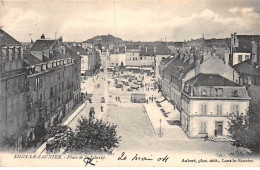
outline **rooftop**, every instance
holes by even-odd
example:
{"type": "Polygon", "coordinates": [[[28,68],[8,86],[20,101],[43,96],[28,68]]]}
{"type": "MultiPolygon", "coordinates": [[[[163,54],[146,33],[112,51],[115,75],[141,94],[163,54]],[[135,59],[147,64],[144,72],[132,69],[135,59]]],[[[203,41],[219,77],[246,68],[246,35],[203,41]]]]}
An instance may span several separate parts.
{"type": "Polygon", "coordinates": [[[247,74],[256,76],[260,77],[260,68],[257,68],[251,65],[251,58],[249,59],[244,61],[238,64],[237,64],[233,67],[238,73],[243,74],[247,74]]]}
{"type": "Polygon", "coordinates": [[[86,50],[81,46],[73,46],[72,45],[71,50],[77,53],[78,54],[79,52],[79,55],[87,55],[88,54],[86,50]]]}
{"type": "Polygon", "coordinates": [[[42,61],[33,55],[29,53],[25,52],[23,55],[24,57],[24,61],[27,66],[39,64],[44,62],[42,61]]]}
{"type": "Polygon", "coordinates": [[[36,41],[31,48],[30,51],[40,51],[53,48],[58,42],[58,40],[44,39],[38,39],[40,40],[36,40],[36,41]]]}
{"type": "Polygon", "coordinates": [[[21,46],[22,44],[16,40],[10,35],[0,28],[0,45],[12,46],[14,45],[21,46]]]}
{"type": "Polygon", "coordinates": [[[235,83],[235,82],[229,80],[217,74],[203,74],[201,73],[196,76],[192,78],[185,82],[188,84],[189,84],[193,86],[240,86],[240,85],[235,83]]]}

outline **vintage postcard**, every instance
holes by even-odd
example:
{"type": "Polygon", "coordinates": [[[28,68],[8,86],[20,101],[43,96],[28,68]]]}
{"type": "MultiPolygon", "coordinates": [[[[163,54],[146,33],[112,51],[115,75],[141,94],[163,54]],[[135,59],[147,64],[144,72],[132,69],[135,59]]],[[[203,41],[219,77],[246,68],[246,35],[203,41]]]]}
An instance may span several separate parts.
{"type": "Polygon", "coordinates": [[[260,0],[252,0],[104,0],[0,0],[0,167],[36,167],[154,167],[260,167],[260,161],[260,0]]]}

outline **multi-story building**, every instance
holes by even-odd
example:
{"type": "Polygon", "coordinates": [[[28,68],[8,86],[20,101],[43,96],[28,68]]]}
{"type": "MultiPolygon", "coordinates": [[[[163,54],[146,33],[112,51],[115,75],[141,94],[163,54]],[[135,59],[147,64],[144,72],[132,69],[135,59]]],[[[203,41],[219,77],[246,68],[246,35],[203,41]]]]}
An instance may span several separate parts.
{"type": "Polygon", "coordinates": [[[215,74],[203,74],[201,73],[196,76],[186,81],[182,93],[181,126],[187,135],[192,138],[199,138],[203,137],[207,134],[209,136],[227,136],[228,134],[227,130],[229,118],[232,114],[242,113],[246,114],[248,109],[250,99],[247,92],[245,87],[237,84],[219,75],[215,74]]]}
{"type": "Polygon", "coordinates": [[[135,67],[140,65],[139,59],[140,61],[140,56],[141,46],[139,45],[127,45],[125,46],[126,62],[126,66],[133,67],[133,66],[135,67]]]}
{"type": "Polygon", "coordinates": [[[91,56],[90,56],[91,54],[81,46],[79,45],[74,45],[76,46],[72,46],[71,49],[71,50],[75,52],[76,54],[81,56],[81,75],[83,76],[88,75],[88,73],[90,70],[90,63],[89,61],[91,56]]]}
{"type": "Polygon", "coordinates": [[[112,67],[122,66],[126,66],[126,56],[125,49],[127,49],[123,46],[121,47],[117,47],[111,50],[110,49],[109,62],[109,66],[112,67]]]}
{"type": "Polygon", "coordinates": [[[205,50],[204,49],[195,51],[195,49],[186,48],[176,53],[174,58],[169,61],[164,68],[161,73],[162,81],[161,79],[162,85],[162,94],[169,100],[173,101],[177,107],[177,109],[181,110],[181,92],[183,88],[183,82],[198,75],[199,73],[212,74],[218,74],[234,82],[238,82],[238,74],[232,67],[228,65],[228,51],[225,55],[224,61],[217,55],[211,51],[205,50]]]}
{"type": "Polygon", "coordinates": [[[1,44],[1,116],[1,138],[3,145],[7,146],[6,142],[11,144],[13,140],[14,142],[15,149],[19,151],[23,148],[29,146],[34,141],[40,138],[43,134],[45,129],[57,123],[79,103],[81,95],[80,86],[80,56],[75,53],[63,44],[62,39],[54,40],[45,39],[43,35],[41,39],[36,41],[32,47],[32,51],[25,51],[23,52],[21,44],[15,40],[10,36],[1,30],[2,37],[1,44]]]}
{"type": "Polygon", "coordinates": [[[23,136],[28,126],[27,124],[26,113],[25,109],[26,109],[25,99],[26,95],[25,93],[24,84],[26,76],[24,71],[23,54],[22,44],[20,43],[11,36],[1,29],[0,30],[0,69],[1,73],[0,76],[1,80],[0,93],[0,140],[1,146],[13,145],[18,150],[22,149],[23,143],[23,136]]]}

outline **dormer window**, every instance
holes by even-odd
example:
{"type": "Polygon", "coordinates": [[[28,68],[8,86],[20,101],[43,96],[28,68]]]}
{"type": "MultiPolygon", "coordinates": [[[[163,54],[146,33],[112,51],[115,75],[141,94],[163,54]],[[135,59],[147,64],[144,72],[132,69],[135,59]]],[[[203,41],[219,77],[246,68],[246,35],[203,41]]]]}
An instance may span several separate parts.
{"type": "Polygon", "coordinates": [[[232,97],[238,97],[238,90],[232,90],[232,97]]]}
{"type": "Polygon", "coordinates": [[[186,90],[184,91],[188,93],[189,89],[189,87],[186,83],[185,88],[184,90],[186,90]]]}
{"type": "Polygon", "coordinates": [[[207,96],[207,91],[205,90],[204,89],[201,93],[202,96],[207,96]]]}
{"type": "Polygon", "coordinates": [[[43,64],[42,67],[42,71],[45,71],[46,69],[46,64],[43,64]]]}
{"type": "Polygon", "coordinates": [[[216,91],[217,92],[217,96],[223,96],[223,89],[221,88],[217,88],[216,91]]]}

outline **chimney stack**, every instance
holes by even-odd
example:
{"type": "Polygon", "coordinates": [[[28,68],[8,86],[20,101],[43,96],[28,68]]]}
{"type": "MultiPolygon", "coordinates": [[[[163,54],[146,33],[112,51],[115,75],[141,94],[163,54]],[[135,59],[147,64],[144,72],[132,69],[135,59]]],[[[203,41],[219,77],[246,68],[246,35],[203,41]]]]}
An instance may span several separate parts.
{"type": "Polygon", "coordinates": [[[200,72],[200,68],[201,56],[200,52],[202,51],[198,51],[196,55],[195,53],[194,59],[195,57],[195,76],[197,76],[200,72]]]}
{"type": "Polygon", "coordinates": [[[63,43],[63,39],[61,35],[60,38],[57,40],[61,43],[63,43]]]}
{"type": "Polygon", "coordinates": [[[230,50],[228,46],[225,47],[224,56],[224,62],[227,66],[229,63],[230,50]]]}
{"type": "Polygon", "coordinates": [[[43,33],[41,36],[41,39],[45,39],[45,35],[43,33]]]}
{"type": "Polygon", "coordinates": [[[257,43],[253,40],[251,41],[252,47],[251,62],[252,68],[255,64],[256,62],[257,64],[257,43]]]}
{"type": "Polygon", "coordinates": [[[189,65],[193,63],[194,61],[194,50],[191,50],[191,53],[189,55],[189,65]]]}

